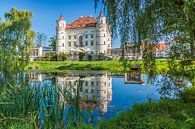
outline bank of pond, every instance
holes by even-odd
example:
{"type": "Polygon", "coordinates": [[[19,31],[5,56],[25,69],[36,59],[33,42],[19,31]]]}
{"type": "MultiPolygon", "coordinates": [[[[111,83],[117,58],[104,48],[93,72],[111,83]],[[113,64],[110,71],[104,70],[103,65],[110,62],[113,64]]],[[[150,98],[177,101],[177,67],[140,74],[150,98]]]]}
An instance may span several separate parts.
{"type": "Polygon", "coordinates": [[[167,128],[173,129],[184,128],[190,129],[195,127],[195,89],[192,85],[193,83],[187,78],[174,77],[166,75],[158,75],[154,78],[149,78],[149,75],[140,73],[140,71],[128,73],[119,72],[95,71],[85,71],[71,70],[60,72],[51,72],[36,70],[31,70],[24,73],[18,73],[15,75],[5,75],[1,76],[1,84],[2,86],[0,96],[0,128],[22,129],[47,128],[76,128],[80,129],[85,128],[120,129],[136,129],[141,128],[145,129],[154,128],[156,129],[167,128]]]}

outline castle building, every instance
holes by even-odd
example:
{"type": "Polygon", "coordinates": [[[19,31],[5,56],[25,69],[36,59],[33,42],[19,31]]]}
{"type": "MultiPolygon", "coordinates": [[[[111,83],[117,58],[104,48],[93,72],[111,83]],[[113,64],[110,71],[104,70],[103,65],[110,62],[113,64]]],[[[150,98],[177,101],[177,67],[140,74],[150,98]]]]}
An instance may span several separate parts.
{"type": "Polygon", "coordinates": [[[108,49],[111,49],[111,34],[110,27],[106,20],[106,17],[103,16],[102,11],[96,19],[91,16],[85,17],[82,16],[71,23],[67,24],[65,20],[61,15],[60,17],[57,21],[56,34],[57,38],[56,47],[56,54],[71,52],[83,52],[88,53],[94,55],[100,54],[100,53],[105,55],[108,53],[108,49]]]}

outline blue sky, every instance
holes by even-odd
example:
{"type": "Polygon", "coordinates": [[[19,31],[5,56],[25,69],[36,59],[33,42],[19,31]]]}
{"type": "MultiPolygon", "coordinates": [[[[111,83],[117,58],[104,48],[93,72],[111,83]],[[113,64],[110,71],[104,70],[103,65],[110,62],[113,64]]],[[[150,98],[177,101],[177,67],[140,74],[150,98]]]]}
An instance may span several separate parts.
{"type": "MultiPolygon", "coordinates": [[[[0,17],[2,18],[4,14],[4,12],[8,12],[13,7],[17,8],[18,9],[23,9],[31,11],[33,13],[32,26],[34,31],[37,32],[45,33],[49,37],[53,36],[55,33],[56,20],[57,20],[61,13],[67,22],[68,23],[69,23],[81,16],[88,16],[93,15],[91,16],[97,17],[98,16],[101,9],[97,9],[95,12],[94,1],[95,0],[0,0],[0,17]]],[[[115,42],[113,43],[113,47],[117,47],[120,45],[115,42]]]]}

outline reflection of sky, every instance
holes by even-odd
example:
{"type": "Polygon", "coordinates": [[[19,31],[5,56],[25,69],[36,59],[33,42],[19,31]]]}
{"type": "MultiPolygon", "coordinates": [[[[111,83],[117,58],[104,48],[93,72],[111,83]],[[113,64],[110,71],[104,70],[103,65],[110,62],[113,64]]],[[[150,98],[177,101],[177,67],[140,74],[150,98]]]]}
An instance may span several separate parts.
{"type": "Polygon", "coordinates": [[[157,87],[147,86],[148,85],[132,84],[124,84],[124,78],[113,78],[113,94],[112,101],[108,107],[108,111],[105,115],[105,117],[111,117],[111,116],[116,114],[119,112],[132,108],[132,106],[136,103],[141,103],[145,102],[149,99],[151,98],[151,99],[155,100],[159,99],[159,95],[157,91],[156,93],[157,87]]]}

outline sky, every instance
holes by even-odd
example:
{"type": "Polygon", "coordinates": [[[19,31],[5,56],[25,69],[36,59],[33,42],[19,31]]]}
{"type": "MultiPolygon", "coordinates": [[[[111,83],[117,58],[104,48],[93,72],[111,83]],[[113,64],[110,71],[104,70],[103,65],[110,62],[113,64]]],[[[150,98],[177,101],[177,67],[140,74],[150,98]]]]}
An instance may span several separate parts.
{"type": "MultiPolygon", "coordinates": [[[[59,17],[62,14],[67,23],[70,23],[76,19],[81,16],[89,16],[91,15],[96,18],[99,14],[101,10],[99,7],[96,11],[94,4],[94,0],[0,0],[0,17],[3,18],[5,12],[9,12],[13,6],[17,9],[21,9],[31,11],[33,14],[32,23],[32,27],[35,32],[45,33],[48,37],[52,37],[55,33],[56,21],[59,17]]],[[[116,39],[111,46],[115,47],[119,47],[120,45],[116,39]]]]}

